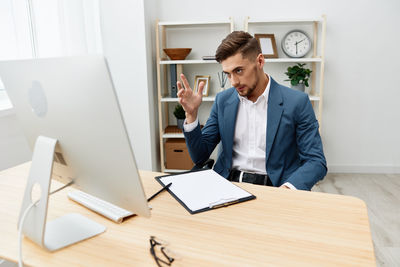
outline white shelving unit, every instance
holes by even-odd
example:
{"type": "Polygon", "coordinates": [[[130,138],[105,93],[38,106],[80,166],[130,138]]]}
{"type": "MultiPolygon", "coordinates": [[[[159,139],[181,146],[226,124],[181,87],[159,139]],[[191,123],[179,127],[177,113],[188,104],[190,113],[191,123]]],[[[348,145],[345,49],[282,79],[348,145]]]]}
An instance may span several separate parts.
{"type": "MultiPolygon", "coordinates": [[[[186,65],[196,67],[197,65],[212,64],[216,65],[218,62],[214,60],[191,59],[185,60],[169,60],[162,49],[167,48],[167,29],[185,29],[189,28],[194,30],[201,29],[207,29],[207,27],[218,27],[227,28],[231,33],[234,28],[233,20],[230,18],[225,20],[193,21],[156,21],[156,40],[157,62],[157,78],[158,98],[160,147],[161,171],[171,173],[181,172],[184,170],[166,169],[165,164],[165,151],[164,147],[165,141],[171,138],[184,138],[183,133],[166,133],[166,127],[170,126],[169,119],[169,104],[173,103],[174,104],[178,103],[178,98],[172,98],[169,91],[167,72],[168,71],[167,67],[172,64],[177,64],[178,75],[180,70],[184,69],[186,65]]],[[[214,95],[203,97],[203,102],[208,103],[214,103],[216,88],[210,88],[210,92],[214,92],[214,95]]],[[[211,56],[216,51],[210,51],[211,56]]]]}
{"type": "MultiPolygon", "coordinates": [[[[261,19],[246,17],[244,24],[244,28],[248,33],[251,27],[255,27],[259,28],[266,27],[270,30],[281,25],[286,25],[293,29],[306,25],[312,27],[312,32],[313,50],[310,52],[312,57],[304,58],[293,58],[283,57],[271,59],[265,59],[266,63],[310,63],[312,71],[311,80],[311,88],[309,93],[309,97],[314,107],[317,105],[319,107],[315,108],[320,127],[322,123],[323,91],[324,79],[325,51],[326,23],[326,16],[324,14],[321,18],[291,19],[261,19]]],[[[284,54],[280,52],[279,56],[284,56],[284,54]]],[[[274,33],[273,31],[268,33],[274,33]]]]}
{"type": "Polygon", "coordinates": [[[295,24],[304,23],[308,24],[313,22],[322,23],[324,19],[322,18],[279,18],[273,19],[253,18],[247,17],[247,21],[245,21],[245,31],[248,31],[248,26],[247,29],[248,23],[255,24],[263,24],[267,23],[272,24],[272,23],[283,24],[283,23],[290,24],[295,24]]]}
{"type": "MultiPolygon", "coordinates": [[[[170,97],[167,74],[169,65],[176,64],[178,68],[178,73],[186,67],[196,68],[210,64],[219,64],[214,60],[201,60],[200,56],[185,60],[169,60],[162,49],[167,48],[167,29],[179,30],[185,30],[190,29],[194,31],[198,29],[207,29],[207,27],[229,27],[231,33],[234,29],[233,19],[223,20],[197,21],[188,21],[156,22],[156,40],[157,62],[157,78],[158,100],[160,148],[161,171],[171,173],[181,172],[183,170],[166,169],[165,164],[165,156],[164,145],[166,140],[176,138],[184,138],[183,133],[169,132],[165,132],[167,126],[170,126],[169,119],[170,110],[168,105],[178,103],[178,99],[170,97]]],[[[295,29],[300,25],[306,25],[312,27],[313,50],[310,52],[311,56],[306,58],[293,58],[283,57],[283,54],[279,54],[280,58],[266,59],[266,63],[278,66],[290,63],[305,63],[310,64],[313,71],[311,78],[311,89],[309,93],[309,97],[313,104],[320,124],[322,123],[322,102],[323,96],[325,36],[326,28],[326,19],[324,15],[322,18],[292,19],[257,19],[246,17],[244,23],[244,28],[246,32],[253,27],[259,28],[283,25],[295,29]]],[[[203,97],[203,103],[211,103],[215,101],[215,94],[220,90],[215,88],[211,88],[212,95],[207,97],[203,97]]],[[[211,37],[205,36],[203,42],[207,43],[211,38],[215,39],[215,35],[211,37]]],[[[209,51],[212,56],[215,51],[209,51]]],[[[282,69],[282,74],[287,69],[282,69]]]]}
{"type": "Polygon", "coordinates": [[[268,59],[270,58],[265,59],[265,62],[270,63],[291,63],[316,62],[322,62],[322,59],[318,57],[314,57],[316,58],[274,58],[268,59]]]}
{"type": "Polygon", "coordinates": [[[226,20],[217,20],[197,21],[158,21],[158,25],[161,26],[193,26],[212,25],[223,25],[227,24],[227,23],[231,25],[231,31],[233,31],[233,22],[231,18],[230,18],[226,20]]]}
{"type": "Polygon", "coordinates": [[[201,59],[197,60],[164,60],[160,61],[160,64],[164,65],[173,64],[215,64],[219,63],[215,60],[204,60],[201,59]]]}
{"type": "Polygon", "coordinates": [[[164,139],[169,138],[184,138],[184,135],[183,134],[175,133],[164,133],[163,136],[164,139]]]}
{"type": "MultiPolygon", "coordinates": [[[[163,102],[178,102],[178,99],[177,98],[167,97],[162,97],[160,101],[163,102]]],[[[209,96],[207,97],[203,97],[202,101],[205,102],[214,102],[215,98],[215,96],[209,96]]]]}

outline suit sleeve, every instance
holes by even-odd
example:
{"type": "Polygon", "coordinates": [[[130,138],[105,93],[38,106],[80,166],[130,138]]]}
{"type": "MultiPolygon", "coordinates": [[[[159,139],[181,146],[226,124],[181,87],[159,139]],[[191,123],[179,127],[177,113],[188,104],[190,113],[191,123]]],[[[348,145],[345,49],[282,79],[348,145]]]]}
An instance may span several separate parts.
{"type": "Polygon", "coordinates": [[[295,119],[296,125],[296,139],[298,151],[301,163],[301,166],[284,182],[288,182],[294,185],[297,189],[310,190],[314,184],[325,176],[327,172],[327,168],[321,138],[319,132],[319,125],[317,121],[310,101],[307,95],[303,95],[297,107],[297,115],[295,119]]]}
{"type": "Polygon", "coordinates": [[[184,132],[186,143],[192,160],[196,165],[204,163],[210,156],[213,151],[220,140],[220,135],[218,121],[218,95],[214,102],[210,115],[203,129],[200,129],[200,123],[192,132],[184,132]]]}

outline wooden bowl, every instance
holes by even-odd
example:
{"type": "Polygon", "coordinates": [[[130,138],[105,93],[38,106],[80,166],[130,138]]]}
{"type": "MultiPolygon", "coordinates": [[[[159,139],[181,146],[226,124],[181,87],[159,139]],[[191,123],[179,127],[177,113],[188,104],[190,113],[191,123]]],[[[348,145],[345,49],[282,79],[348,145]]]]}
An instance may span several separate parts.
{"type": "Polygon", "coordinates": [[[171,60],[184,60],[190,52],[191,52],[192,48],[166,48],[168,49],[163,49],[164,51],[168,56],[171,60]]]}

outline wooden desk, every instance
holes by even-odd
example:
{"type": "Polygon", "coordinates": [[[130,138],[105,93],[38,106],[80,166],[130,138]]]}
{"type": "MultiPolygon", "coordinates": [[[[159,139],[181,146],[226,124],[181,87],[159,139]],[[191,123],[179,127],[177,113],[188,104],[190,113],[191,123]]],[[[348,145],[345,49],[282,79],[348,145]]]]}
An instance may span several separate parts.
{"type": "MultiPolygon", "coordinates": [[[[68,199],[66,193],[74,188],[68,188],[51,196],[48,216],[50,220],[70,212],[77,212],[107,226],[106,233],[53,253],[46,252],[26,238],[23,242],[24,263],[35,266],[157,266],[149,252],[149,237],[153,235],[169,242],[170,249],[179,253],[180,257],[172,266],[362,266],[376,266],[366,207],[363,201],[353,197],[311,192],[297,191],[246,184],[239,185],[255,195],[258,199],[227,207],[194,215],[190,215],[168,192],[162,193],[151,202],[152,210],[152,218],[133,217],[121,224],[116,224],[88,210],[68,199]]],[[[0,172],[0,257],[14,261],[18,260],[17,235],[17,221],[29,166],[28,163],[0,172]]],[[[142,171],[141,175],[147,196],[159,190],[160,186],[153,178],[157,173],[142,171]]]]}

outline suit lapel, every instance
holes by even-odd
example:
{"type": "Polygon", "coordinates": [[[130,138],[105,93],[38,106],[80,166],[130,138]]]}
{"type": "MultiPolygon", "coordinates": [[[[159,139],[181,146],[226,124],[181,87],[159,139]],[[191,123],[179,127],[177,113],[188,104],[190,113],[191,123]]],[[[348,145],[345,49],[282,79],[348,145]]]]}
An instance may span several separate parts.
{"type": "Polygon", "coordinates": [[[239,100],[239,99],[235,90],[234,93],[227,99],[226,104],[224,107],[224,125],[223,129],[224,133],[223,134],[225,138],[221,139],[226,141],[224,146],[227,150],[225,155],[228,157],[228,163],[231,163],[232,161],[233,141],[235,129],[237,115],[239,100]]]}
{"type": "Polygon", "coordinates": [[[283,110],[283,100],[280,92],[278,86],[279,86],[271,77],[271,83],[269,95],[268,100],[267,126],[266,145],[266,164],[268,161],[270,153],[276,134],[281,118],[283,110]]]}

